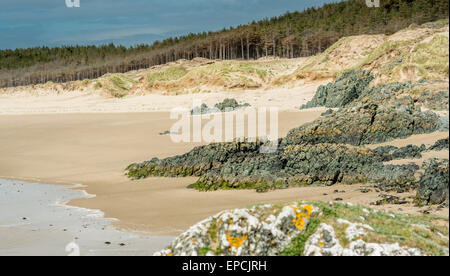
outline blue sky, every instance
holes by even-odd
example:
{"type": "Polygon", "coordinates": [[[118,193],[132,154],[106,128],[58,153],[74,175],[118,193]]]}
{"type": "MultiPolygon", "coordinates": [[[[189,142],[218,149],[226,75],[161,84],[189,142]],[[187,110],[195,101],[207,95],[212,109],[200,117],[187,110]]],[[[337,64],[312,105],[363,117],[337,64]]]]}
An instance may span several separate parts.
{"type": "Polygon", "coordinates": [[[289,11],[302,10],[308,7],[317,6],[338,0],[80,0],[81,8],[66,8],[66,0],[0,0],[0,49],[24,48],[44,45],[48,46],[97,44],[103,44],[111,42],[128,46],[143,43],[150,43],[155,40],[194,32],[211,31],[246,23],[267,17],[277,16],[289,11]]]}

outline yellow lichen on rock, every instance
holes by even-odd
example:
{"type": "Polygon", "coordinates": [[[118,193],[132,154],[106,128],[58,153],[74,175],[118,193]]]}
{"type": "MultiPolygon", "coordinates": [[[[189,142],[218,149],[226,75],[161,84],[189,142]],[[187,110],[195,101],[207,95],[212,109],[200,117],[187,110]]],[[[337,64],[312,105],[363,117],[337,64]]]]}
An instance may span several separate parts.
{"type": "Polygon", "coordinates": [[[235,249],[239,249],[244,243],[248,238],[248,235],[245,235],[241,237],[235,237],[230,235],[230,232],[227,232],[226,236],[228,243],[229,241],[230,246],[230,250],[234,247],[235,249]]]}
{"type": "Polygon", "coordinates": [[[310,205],[306,205],[302,207],[289,206],[295,211],[296,217],[292,219],[298,229],[301,231],[305,228],[307,221],[310,217],[313,211],[313,207],[310,205]]]}

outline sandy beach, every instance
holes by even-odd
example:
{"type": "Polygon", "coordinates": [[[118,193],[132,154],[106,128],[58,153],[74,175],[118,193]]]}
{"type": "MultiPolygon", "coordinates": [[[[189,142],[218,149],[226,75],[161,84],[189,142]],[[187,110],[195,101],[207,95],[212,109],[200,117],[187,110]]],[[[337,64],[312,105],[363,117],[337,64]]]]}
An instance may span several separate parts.
{"type": "MultiPolygon", "coordinates": [[[[105,211],[107,217],[119,219],[118,225],[125,228],[157,235],[179,233],[195,222],[224,209],[243,206],[269,200],[284,200],[295,199],[299,196],[290,192],[259,195],[252,191],[235,191],[208,193],[201,193],[185,188],[196,180],[189,178],[148,179],[140,181],[131,181],[124,174],[124,169],[131,163],[157,157],[162,158],[185,153],[200,143],[173,143],[169,136],[163,136],[159,134],[168,129],[176,121],[170,119],[169,113],[153,113],[97,114],[22,115],[0,116],[0,149],[2,153],[0,160],[0,178],[15,179],[52,184],[84,185],[87,192],[97,196],[91,199],[70,201],[70,205],[105,211]]],[[[320,116],[321,110],[302,112],[284,112],[279,115],[280,123],[279,127],[280,135],[284,136],[294,126],[311,121],[320,116]]]]}
{"type": "MultiPolygon", "coordinates": [[[[362,194],[358,185],[346,186],[296,188],[260,194],[253,191],[220,191],[207,193],[186,189],[189,184],[195,182],[195,178],[153,178],[137,181],[130,181],[124,174],[124,170],[130,163],[148,160],[154,157],[162,158],[184,153],[200,144],[190,143],[173,143],[169,136],[159,135],[168,129],[176,121],[170,119],[168,112],[150,112],[146,113],[116,113],[8,115],[0,115],[0,179],[18,179],[29,182],[37,182],[49,184],[84,185],[83,191],[96,196],[88,199],[83,198],[70,201],[68,205],[103,211],[106,218],[116,218],[114,225],[121,229],[154,236],[171,236],[179,234],[195,223],[222,210],[247,206],[252,204],[300,200],[318,200],[327,201],[341,198],[345,201],[368,205],[377,200],[378,193],[373,192],[362,194]]],[[[292,112],[284,111],[279,114],[279,137],[285,136],[290,129],[311,121],[319,117],[323,110],[309,110],[292,112]]],[[[404,213],[419,211],[413,206],[388,206],[380,207],[404,213]]],[[[434,133],[420,139],[429,144],[449,134],[447,133],[434,133]]],[[[448,209],[443,209],[442,214],[448,213],[448,209]]]]}

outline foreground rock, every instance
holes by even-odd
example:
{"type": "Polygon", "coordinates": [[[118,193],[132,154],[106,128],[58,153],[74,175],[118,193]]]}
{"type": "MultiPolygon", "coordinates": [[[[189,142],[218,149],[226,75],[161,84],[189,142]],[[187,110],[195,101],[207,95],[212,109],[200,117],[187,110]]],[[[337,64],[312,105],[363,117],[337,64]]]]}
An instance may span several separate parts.
{"type": "Polygon", "coordinates": [[[186,256],[204,255],[249,256],[270,256],[280,254],[284,248],[288,246],[292,239],[305,232],[306,227],[309,223],[310,217],[318,215],[318,210],[310,205],[293,205],[284,207],[280,210],[272,209],[271,206],[257,207],[250,209],[240,209],[223,212],[204,221],[194,226],[175,240],[170,248],[160,253],[166,255],[172,254],[186,256]]]}
{"type": "Polygon", "coordinates": [[[306,255],[325,256],[401,256],[442,255],[448,254],[448,238],[442,233],[448,233],[448,227],[439,227],[431,229],[431,224],[426,218],[410,217],[376,211],[359,206],[338,203],[326,204],[318,202],[300,203],[258,206],[248,209],[239,209],[222,212],[197,224],[175,239],[169,247],[155,255],[160,256],[197,256],[201,255],[220,256],[275,256],[279,255],[298,256],[306,255]],[[426,240],[420,239],[422,235],[430,237],[426,240]]]}

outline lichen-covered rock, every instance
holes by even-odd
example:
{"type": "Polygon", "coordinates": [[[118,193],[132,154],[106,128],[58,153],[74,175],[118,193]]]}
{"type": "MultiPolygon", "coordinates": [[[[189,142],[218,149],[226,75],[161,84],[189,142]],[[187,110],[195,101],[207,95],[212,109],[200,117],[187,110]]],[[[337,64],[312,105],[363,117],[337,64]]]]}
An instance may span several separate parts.
{"type": "Polygon", "coordinates": [[[420,180],[417,194],[416,198],[416,202],[418,205],[439,204],[443,204],[449,207],[449,159],[429,159],[424,165],[424,169],[425,171],[420,180]]]}
{"type": "Polygon", "coordinates": [[[428,220],[379,211],[368,208],[347,203],[341,203],[303,202],[272,205],[263,205],[246,209],[238,209],[222,212],[198,223],[179,236],[165,249],[155,254],[157,256],[292,256],[412,256],[435,255],[448,255],[448,227],[431,227],[428,220]]]}
{"type": "Polygon", "coordinates": [[[223,100],[223,102],[219,103],[216,104],[215,107],[216,108],[223,112],[227,110],[234,110],[242,107],[246,107],[251,106],[247,103],[243,104],[242,105],[237,102],[237,100],[230,98],[226,98],[228,99],[223,100]]]}
{"type": "Polygon", "coordinates": [[[328,109],[328,110],[321,114],[321,116],[327,116],[332,114],[335,112],[331,109],[328,109]]]}
{"type": "Polygon", "coordinates": [[[272,256],[277,255],[290,243],[292,239],[303,233],[307,227],[311,217],[318,215],[319,210],[311,205],[308,204],[304,205],[289,205],[279,209],[274,208],[270,205],[255,207],[251,209],[239,209],[222,212],[195,225],[174,240],[168,248],[154,255],[158,256],[170,256],[168,255],[183,256],[215,255],[226,256],[272,256]]]}

